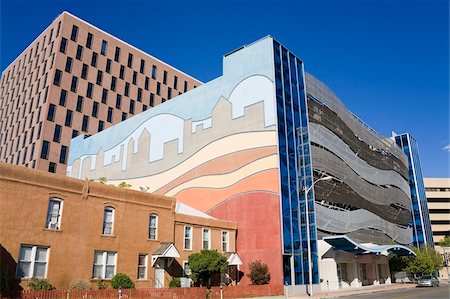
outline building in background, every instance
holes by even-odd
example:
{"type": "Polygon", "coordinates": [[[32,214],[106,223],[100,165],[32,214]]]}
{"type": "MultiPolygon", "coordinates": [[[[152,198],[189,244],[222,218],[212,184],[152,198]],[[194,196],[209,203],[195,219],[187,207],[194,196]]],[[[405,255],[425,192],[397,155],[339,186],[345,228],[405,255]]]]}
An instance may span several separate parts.
{"type": "Polygon", "coordinates": [[[4,70],[1,77],[0,106],[0,161],[65,175],[70,139],[80,134],[91,135],[196,87],[201,83],[190,76],[68,13],[63,12],[4,70]]]}
{"type": "Polygon", "coordinates": [[[446,236],[450,236],[450,178],[424,178],[425,188],[429,211],[434,244],[436,244],[446,236]]]}
{"type": "MultiPolygon", "coordinates": [[[[239,264],[239,258],[235,253],[236,223],[216,219],[171,198],[84,180],[80,180],[4,163],[0,163],[0,186],[2,193],[0,200],[0,229],[2,274],[6,277],[7,285],[16,289],[26,288],[26,284],[31,277],[41,277],[49,279],[52,285],[59,289],[69,289],[71,283],[78,280],[85,280],[95,286],[95,279],[109,279],[119,272],[127,274],[135,283],[137,288],[168,287],[171,278],[186,276],[188,256],[203,249],[214,249],[228,257],[232,268],[235,272],[239,264]]],[[[234,281],[236,273],[231,272],[234,281]]]]}
{"type": "MultiPolygon", "coordinates": [[[[106,176],[110,182],[117,183],[125,180],[135,186],[148,186],[151,193],[175,197],[180,201],[219,219],[237,222],[237,249],[243,263],[241,270],[248,274],[248,263],[258,259],[269,265],[273,284],[288,284],[300,291],[305,284],[324,289],[334,289],[390,282],[386,252],[408,255],[411,251],[405,246],[412,243],[411,208],[408,158],[393,140],[376,132],[349,111],[327,86],[304,71],[303,62],[273,38],[267,37],[227,54],[223,59],[223,75],[187,93],[90,137],[78,136],[72,140],[67,175],[78,178],[95,178],[106,176]]],[[[241,283],[248,283],[248,278],[244,277],[241,283]]]]}
{"type": "Polygon", "coordinates": [[[420,162],[418,145],[416,140],[408,133],[398,135],[394,133],[392,137],[408,158],[409,168],[409,183],[411,191],[412,217],[413,236],[414,246],[419,247],[425,244],[428,244],[434,247],[433,237],[430,220],[430,214],[428,208],[427,199],[420,162]]]}

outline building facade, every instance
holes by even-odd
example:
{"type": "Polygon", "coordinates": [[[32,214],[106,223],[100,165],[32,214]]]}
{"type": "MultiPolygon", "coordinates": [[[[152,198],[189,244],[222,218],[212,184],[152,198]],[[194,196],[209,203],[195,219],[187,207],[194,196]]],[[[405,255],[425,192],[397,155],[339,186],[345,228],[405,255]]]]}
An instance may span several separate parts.
{"type": "Polygon", "coordinates": [[[441,240],[446,236],[450,236],[450,178],[424,178],[426,196],[428,204],[433,240],[436,245],[441,240]]]}
{"type": "Polygon", "coordinates": [[[2,73],[0,86],[0,161],[65,175],[71,137],[81,134],[91,135],[172,98],[201,84],[199,81],[146,53],[68,13],[63,11],[2,73]]]}
{"type": "Polygon", "coordinates": [[[412,243],[410,191],[408,180],[408,159],[393,140],[376,132],[348,111],[332,91],[321,82],[305,72],[303,62],[270,36],[226,54],[223,59],[223,75],[187,93],[90,137],[78,136],[72,140],[67,172],[69,176],[80,178],[98,178],[104,176],[116,184],[124,180],[136,186],[147,186],[151,192],[162,195],[174,196],[180,201],[217,218],[238,222],[237,250],[243,262],[241,269],[245,274],[248,270],[247,264],[258,259],[269,265],[273,284],[286,283],[293,286],[309,284],[326,288],[325,273],[337,273],[338,266],[344,278],[344,267],[353,273],[355,281],[347,284],[338,284],[338,277],[333,274],[331,288],[387,282],[387,259],[376,259],[377,254],[395,251],[407,254],[411,251],[403,245],[412,243]],[[326,256],[332,258],[340,251],[350,251],[349,256],[369,254],[345,267],[347,257],[324,268],[320,265],[326,256]],[[166,129],[162,131],[154,128],[163,125],[166,129]]]}
{"type": "Polygon", "coordinates": [[[413,230],[413,238],[414,246],[417,247],[427,244],[434,247],[433,236],[430,219],[430,214],[428,208],[427,200],[421,167],[417,142],[410,134],[406,133],[407,134],[395,135],[393,137],[398,145],[404,152],[408,158],[409,168],[409,182],[411,193],[412,220],[411,222],[413,230]]]}
{"type": "Polygon", "coordinates": [[[137,287],[168,287],[171,278],[186,276],[186,265],[189,255],[202,249],[214,249],[228,257],[235,252],[236,223],[216,219],[181,203],[172,198],[121,188],[84,180],[80,180],[8,164],[0,163],[0,186],[2,190],[0,201],[0,234],[2,275],[6,275],[10,289],[27,289],[26,284],[31,277],[45,277],[57,288],[69,288],[71,283],[77,280],[85,280],[95,286],[96,279],[103,279],[107,281],[118,272],[127,274],[135,283],[137,287]]]}

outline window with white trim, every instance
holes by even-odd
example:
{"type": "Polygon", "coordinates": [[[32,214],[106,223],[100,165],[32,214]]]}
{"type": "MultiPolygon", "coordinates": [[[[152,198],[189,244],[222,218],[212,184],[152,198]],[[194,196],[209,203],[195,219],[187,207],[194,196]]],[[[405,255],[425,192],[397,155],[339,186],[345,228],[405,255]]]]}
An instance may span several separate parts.
{"type": "Polygon", "coordinates": [[[227,231],[222,231],[222,251],[225,252],[229,252],[229,232],[227,231]]]}
{"type": "Polygon", "coordinates": [[[207,250],[211,249],[210,235],[210,229],[206,228],[203,228],[202,239],[202,249],[207,250]]]}
{"type": "Polygon", "coordinates": [[[149,219],[149,239],[152,240],[157,240],[158,235],[157,237],[158,220],[158,216],[155,214],[150,214],[149,219]]]}
{"type": "Polygon", "coordinates": [[[24,278],[39,277],[44,278],[47,276],[47,272],[48,254],[49,249],[50,248],[36,245],[21,245],[19,256],[17,269],[16,276],[18,278],[24,278]]]}
{"type": "Polygon", "coordinates": [[[192,250],[192,227],[190,226],[185,226],[184,229],[184,249],[187,250],[192,250]]]}
{"type": "Polygon", "coordinates": [[[138,261],[138,270],[137,279],[139,279],[143,280],[147,279],[147,273],[148,255],[146,254],[139,254],[138,261]]]}
{"type": "Polygon", "coordinates": [[[187,261],[183,261],[183,277],[190,277],[188,276],[192,273],[191,272],[189,265],[189,262],[187,261]]]}
{"type": "Polygon", "coordinates": [[[95,251],[94,253],[93,274],[93,278],[108,279],[112,278],[116,273],[116,262],[117,252],[105,251],[95,251]]]}
{"type": "Polygon", "coordinates": [[[47,216],[46,223],[46,228],[48,229],[52,229],[59,230],[60,228],[61,223],[62,205],[63,203],[61,199],[57,198],[50,198],[48,206],[47,216]]]}
{"type": "Polygon", "coordinates": [[[110,207],[105,207],[104,212],[103,231],[103,235],[113,235],[114,215],[114,208],[110,207]]]}

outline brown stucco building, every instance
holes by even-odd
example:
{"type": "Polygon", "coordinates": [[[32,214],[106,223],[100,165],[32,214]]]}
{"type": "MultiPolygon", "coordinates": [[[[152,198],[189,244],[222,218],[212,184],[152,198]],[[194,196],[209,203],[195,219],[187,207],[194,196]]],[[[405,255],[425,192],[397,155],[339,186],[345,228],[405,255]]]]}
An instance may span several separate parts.
{"type": "Polygon", "coordinates": [[[118,272],[125,273],[132,278],[137,287],[168,287],[171,278],[185,276],[186,263],[189,255],[202,249],[215,249],[229,257],[231,253],[235,252],[236,226],[234,222],[218,220],[181,203],[171,198],[90,181],[71,178],[8,164],[0,163],[0,188],[2,192],[0,199],[0,233],[2,273],[6,273],[10,286],[25,288],[28,280],[34,276],[48,278],[55,288],[68,288],[74,280],[84,280],[94,284],[96,279],[109,279],[118,272]]]}
{"type": "Polygon", "coordinates": [[[0,161],[65,175],[70,139],[79,134],[94,134],[158,104],[198,86],[201,82],[184,73],[74,16],[67,12],[63,12],[4,70],[1,77],[0,106],[0,161]]]}

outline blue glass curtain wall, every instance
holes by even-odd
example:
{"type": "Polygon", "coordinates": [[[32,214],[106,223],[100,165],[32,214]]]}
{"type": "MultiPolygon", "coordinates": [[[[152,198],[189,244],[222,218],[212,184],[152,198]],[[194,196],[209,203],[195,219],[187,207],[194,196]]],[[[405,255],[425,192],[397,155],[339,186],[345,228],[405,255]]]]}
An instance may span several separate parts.
{"type": "Polygon", "coordinates": [[[413,226],[413,245],[418,248],[426,243],[434,247],[428,208],[420,162],[417,142],[409,134],[395,135],[395,140],[398,146],[400,146],[408,158],[409,170],[409,183],[411,192],[412,208],[412,221],[411,225],[413,226]]]}
{"type": "Polygon", "coordinates": [[[281,196],[282,218],[284,279],[287,284],[309,284],[309,270],[308,250],[311,251],[312,269],[312,282],[316,284],[319,282],[318,271],[318,265],[317,244],[314,209],[314,195],[312,189],[308,194],[310,233],[310,248],[308,249],[308,240],[306,223],[307,211],[306,200],[304,192],[305,188],[309,188],[313,182],[308,127],[306,95],[304,81],[303,62],[274,40],[274,53],[278,132],[281,184],[281,196]]]}

